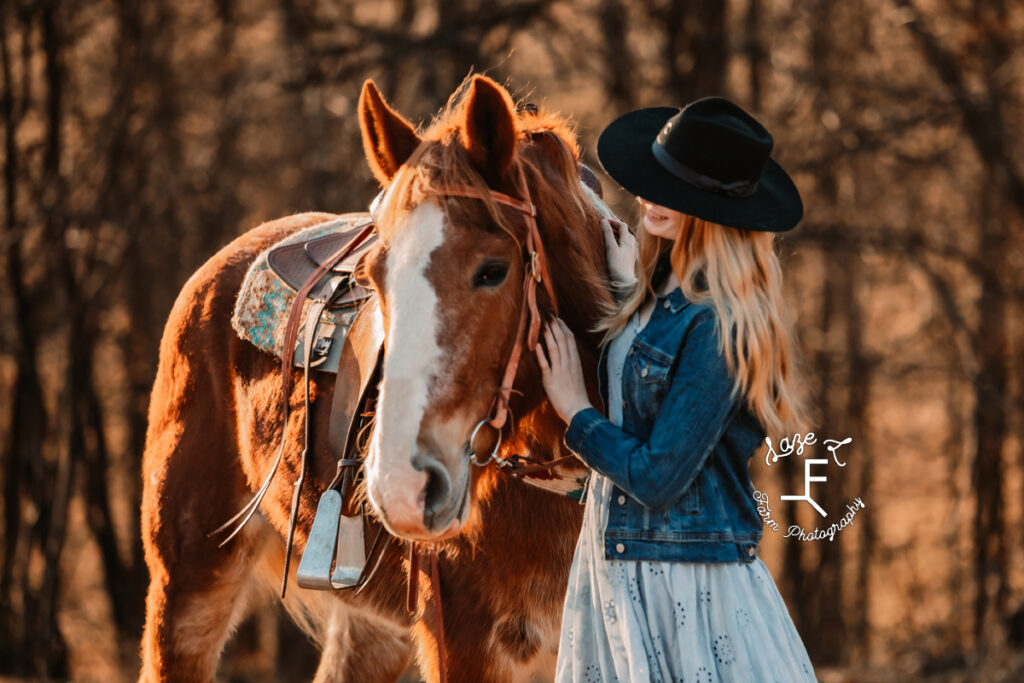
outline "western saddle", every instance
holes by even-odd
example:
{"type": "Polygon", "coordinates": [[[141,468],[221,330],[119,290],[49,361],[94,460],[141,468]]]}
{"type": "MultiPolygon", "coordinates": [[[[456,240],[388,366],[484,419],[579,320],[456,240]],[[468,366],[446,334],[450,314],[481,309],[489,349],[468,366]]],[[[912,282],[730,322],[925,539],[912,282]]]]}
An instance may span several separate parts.
{"type": "Polygon", "coordinates": [[[361,459],[350,456],[358,434],[373,412],[376,381],[382,359],[383,331],[377,321],[379,304],[374,292],[356,280],[357,266],[377,240],[370,214],[346,214],[336,219],[338,229],[309,240],[274,247],[266,255],[266,265],[294,295],[286,318],[281,358],[282,406],[283,411],[281,443],[276,458],[260,489],[238,514],[212,533],[217,534],[232,529],[220,544],[228,543],[256,512],[283,458],[294,366],[302,369],[304,384],[304,439],[299,475],[295,482],[287,535],[286,560],[281,595],[285,595],[299,501],[306,475],[310,446],[310,370],[337,373],[330,414],[329,441],[332,453],[338,458],[336,474],[321,497],[297,573],[297,581],[301,587],[325,590],[363,586],[368,578],[367,555],[376,557],[369,573],[379,564],[386,532],[352,501],[361,459]],[[365,544],[364,522],[377,525],[377,534],[368,552],[365,544]]]}

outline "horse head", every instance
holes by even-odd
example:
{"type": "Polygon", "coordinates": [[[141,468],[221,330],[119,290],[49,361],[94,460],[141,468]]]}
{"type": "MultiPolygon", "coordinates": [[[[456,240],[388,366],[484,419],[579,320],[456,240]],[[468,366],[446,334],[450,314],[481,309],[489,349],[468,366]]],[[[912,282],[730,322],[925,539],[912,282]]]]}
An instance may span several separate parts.
{"type": "Polygon", "coordinates": [[[576,137],[563,118],[528,107],[519,112],[508,93],[491,79],[478,75],[468,78],[427,130],[422,133],[386,104],[371,80],[364,85],[358,108],[366,157],[385,192],[375,214],[380,241],[364,262],[366,276],[378,294],[386,342],[376,415],[366,466],[366,491],[371,505],[392,534],[418,541],[437,541],[470,531],[479,519],[478,510],[502,476],[492,468],[473,467],[471,459],[526,454],[542,461],[561,454],[563,425],[546,401],[536,360],[519,320],[529,302],[523,285],[536,275],[536,258],[529,253],[530,209],[494,199],[503,195],[532,203],[549,280],[534,289],[535,309],[545,319],[556,308],[579,338],[584,366],[592,379],[597,336],[588,330],[610,308],[604,244],[598,221],[607,208],[579,179],[576,137]],[[515,391],[505,393],[510,418],[498,429],[486,422],[500,406],[499,389],[510,366],[515,391]],[[509,363],[513,353],[521,353],[517,364],[509,363]]]}

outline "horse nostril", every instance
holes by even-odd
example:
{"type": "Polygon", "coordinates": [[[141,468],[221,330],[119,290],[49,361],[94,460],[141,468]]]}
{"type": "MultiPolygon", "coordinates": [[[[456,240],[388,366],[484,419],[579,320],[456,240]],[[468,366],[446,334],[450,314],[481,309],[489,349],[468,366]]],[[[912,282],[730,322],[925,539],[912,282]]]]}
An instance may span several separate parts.
{"type": "Polygon", "coordinates": [[[424,500],[424,517],[428,520],[445,506],[448,501],[452,489],[450,475],[444,465],[433,456],[422,454],[418,454],[412,458],[412,464],[417,470],[426,472],[427,482],[424,488],[425,493],[424,500]]]}

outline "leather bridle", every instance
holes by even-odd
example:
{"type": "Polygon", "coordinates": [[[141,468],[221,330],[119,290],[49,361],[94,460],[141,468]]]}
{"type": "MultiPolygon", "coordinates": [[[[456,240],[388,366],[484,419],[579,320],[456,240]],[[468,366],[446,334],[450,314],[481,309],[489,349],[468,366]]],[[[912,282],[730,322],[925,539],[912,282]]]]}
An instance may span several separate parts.
{"type": "Polygon", "coordinates": [[[496,455],[502,442],[502,429],[508,418],[511,393],[524,348],[534,352],[539,336],[541,317],[536,298],[537,283],[544,283],[554,314],[558,316],[558,307],[536,218],[537,210],[532,201],[522,166],[518,169],[520,190],[525,198],[521,199],[489,188],[482,190],[472,186],[447,186],[434,190],[434,195],[472,198],[484,200],[488,198],[499,204],[510,207],[524,214],[527,228],[525,247],[523,293],[514,346],[507,361],[500,385],[492,403],[493,416],[479,421],[469,435],[464,445],[464,452],[472,464],[483,467],[493,461],[500,467],[513,466],[496,455]],[[491,452],[484,461],[478,458],[472,445],[479,431],[486,423],[497,431],[497,440],[491,452]]]}

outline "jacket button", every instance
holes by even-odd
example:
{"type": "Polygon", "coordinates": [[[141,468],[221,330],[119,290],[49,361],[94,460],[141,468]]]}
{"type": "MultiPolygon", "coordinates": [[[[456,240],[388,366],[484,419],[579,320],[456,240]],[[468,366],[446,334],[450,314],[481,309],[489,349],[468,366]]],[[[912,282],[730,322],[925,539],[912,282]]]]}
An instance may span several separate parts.
{"type": "Polygon", "coordinates": [[[670,307],[670,300],[666,299],[664,303],[664,308],[669,309],[670,307]]]}
{"type": "Polygon", "coordinates": [[[752,546],[748,548],[747,553],[749,556],[753,556],[756,554],[757,550],[757,546],[752,546]]]}
{"type": "Polygon", "coordinates": [[[626,499],[624,495],[619,495],[617,500],[619,505],[623,505],[626,503],[626,499]]]}
{"type": "Polygon", "coordinates": [[[621,554],[625,552],[625,547],[623,543],[620,543],[616,544],[615,549],[617,553],[621,554]]]}
{"type": "Polygon", "coordinates": [[[649,370],[649,366],[645,366],[641,371],[641,373],[640,373],[642,377],[646,377],[648,374],[649,370]]]}

